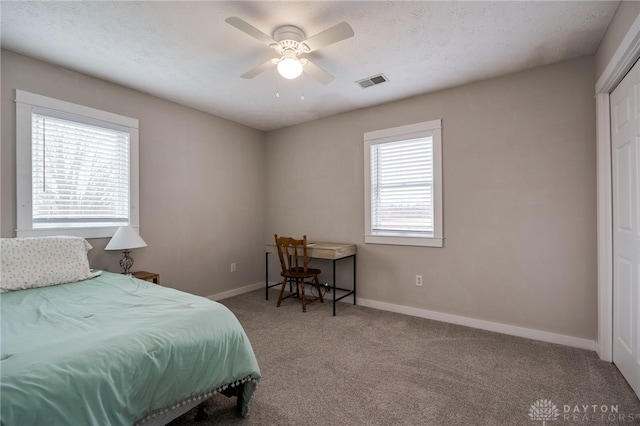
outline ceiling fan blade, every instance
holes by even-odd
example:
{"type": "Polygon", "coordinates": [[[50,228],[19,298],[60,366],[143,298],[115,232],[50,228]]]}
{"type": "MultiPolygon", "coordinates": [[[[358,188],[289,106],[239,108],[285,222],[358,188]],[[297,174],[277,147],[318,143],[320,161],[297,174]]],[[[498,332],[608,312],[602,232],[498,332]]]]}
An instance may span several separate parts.
{"type": "Polygon", "coordinates": [[[347,22],[342,22],[315,35],[302,42],[309,47],[309,51],[313,51],[325,46],[344,40],[353,36],[354,32],[351,26],[347,22]]]}
{"type": "Polygon", "coordinates": [[[272,38],[240,18],[236,17],[229,17],[224,21],[236,28],[250,36],[268,45],[276,42],[272,38]]]}
{"type": "Polygon", "coordinates": [[[241,77],[246,79],[250,79],[276,66],[278,62],[276,62],[272,59],[252,69],[241,75],[241,77]]]}
{"type": "Polygon", "coordinates": [[[326,71],[316,65],[312,61],[307,60],[306,64],[304,64],[303,70],[320,82],[325,85],[329,83],[334,80],[334,77],[326,71]]]}

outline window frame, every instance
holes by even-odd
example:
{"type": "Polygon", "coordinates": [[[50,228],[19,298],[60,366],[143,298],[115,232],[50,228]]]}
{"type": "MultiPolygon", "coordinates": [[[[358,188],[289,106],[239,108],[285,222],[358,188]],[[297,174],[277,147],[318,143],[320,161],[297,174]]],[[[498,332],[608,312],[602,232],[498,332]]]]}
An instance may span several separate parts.
{"type": "Polygon", "coordinates": [[[16,106],[16,161],[17,237],[49,236],[58,235],[69,235],[87,238],[100,238],[111,237],[119,226],[102,226],[33,228],[32,200],[32,114],[39,110],[46,109],[82,117],[88,121],[95,120],[129,128],[129,226],[139,228],[139,128],[137,119],[40,95],[17,89],[15,98],[16,106]]]}
{"type": "Polygon", "coordinates": [[[365,244],[382,244],[433,247],[443,247],[443,219],[442,208],[443,204],[442,185],[442,119],[428,121],[368,132],[364,132],[364,146],[365,220],[365,244]],[[391,232],[387,235],[374,234],[372,229],[371,162],[371,148],[375,145],[412,139],[420,137],[431,137],[433,146],[433,215],[434,225],[433,236],[410,234],[399,232],[391,232]]]}

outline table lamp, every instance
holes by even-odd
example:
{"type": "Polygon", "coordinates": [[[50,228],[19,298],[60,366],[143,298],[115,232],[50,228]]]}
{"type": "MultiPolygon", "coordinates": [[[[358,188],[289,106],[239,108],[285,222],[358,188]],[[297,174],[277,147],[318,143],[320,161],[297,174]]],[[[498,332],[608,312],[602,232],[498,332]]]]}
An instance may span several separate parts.
{"type": "Polygon", "coordinates": [[[104,250],[123,250],[124,256],[119,263],[124,270],[124,274],[130,274],[130,270],[135,260],[130,256],[131,249],[148,246],[135,229],[129,226],[123,226],[118,228],[109,242],[106,246],[104,250]]]}

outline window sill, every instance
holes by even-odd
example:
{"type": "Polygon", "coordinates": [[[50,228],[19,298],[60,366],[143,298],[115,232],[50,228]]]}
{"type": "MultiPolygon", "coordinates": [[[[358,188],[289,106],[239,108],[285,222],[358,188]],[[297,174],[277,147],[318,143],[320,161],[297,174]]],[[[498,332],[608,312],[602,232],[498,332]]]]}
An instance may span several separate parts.
{"type": "Polygon", "coordinates": [[[365,244],[376,244],[397,245],[410,246],[433,247],[443,247],[443,238],[429,237],[394,236],[369,235],[365,235],[365,244]]]}
{"type": "Polygon", "coordinates": [[[17,230],[17,237],[32,237],[55,236],[65,235],[70,236],[76,236],[86,238],[111,238],[119,226],[104,226],[106,227],[83,228],[79,227],[59,228],[45,228],[17,230]]]}

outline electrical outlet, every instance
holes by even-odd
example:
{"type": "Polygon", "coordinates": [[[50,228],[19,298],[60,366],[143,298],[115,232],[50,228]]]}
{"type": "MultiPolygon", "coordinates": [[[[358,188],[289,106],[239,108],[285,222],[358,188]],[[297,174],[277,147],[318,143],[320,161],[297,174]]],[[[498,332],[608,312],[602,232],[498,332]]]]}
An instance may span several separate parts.
{"type": "Polygon", "coordinates": [[[233,273],[234,272],[236,272],[236,263],[231,263],[230,271],[233,273]]]}
{"type": "Polygon", "coordinates": [[[423,279],[422,275],[416,275],[416,286],[423,286],[423,279]]]}

